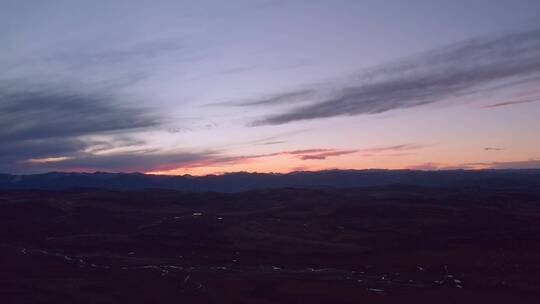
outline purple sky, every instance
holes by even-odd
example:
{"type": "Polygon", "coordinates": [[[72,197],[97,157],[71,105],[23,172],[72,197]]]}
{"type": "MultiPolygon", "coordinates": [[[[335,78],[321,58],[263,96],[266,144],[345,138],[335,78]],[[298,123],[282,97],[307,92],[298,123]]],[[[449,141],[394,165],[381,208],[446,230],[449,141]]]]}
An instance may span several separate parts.
{"type": "Polygon", "coordinates": [[[304,1],[203,1],[53,1],[2,0],[0,8],[0,172],[25,173],[53,171],[134,171],[176,174],[202,174],[241,170],[269,172],[339,168],[408,168],[431,169],[458,168],[521,168],[540,167],[540,24],[540,1],[528,0],[304,1]]]}

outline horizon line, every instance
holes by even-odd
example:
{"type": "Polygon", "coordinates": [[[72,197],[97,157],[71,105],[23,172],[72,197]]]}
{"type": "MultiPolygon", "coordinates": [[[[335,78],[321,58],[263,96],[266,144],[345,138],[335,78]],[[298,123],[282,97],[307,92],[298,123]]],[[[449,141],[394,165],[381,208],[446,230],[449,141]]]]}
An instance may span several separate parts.
{"type": "Polygon", "coordinates": [[[24,176],[54,174],[123,174],[128,175],[132,174],[152,176],[166,176],[173,177],[188,176],[197,177],[218,176],[238,174],[249,174],[272,175],[286,175],[298,173],[318,173],[334,171],[350,172],[351,171],[359,172],[366,171],[397,171],[424,172],[439,172],[462,171],[470,172],[489,171],[531,171],[540,170],[540,167],[536,168],[447,168],[425,169],[406,168],[400,169],[373,168],[361,169],[334,169],[312,170],[296,170],[288,172],[268,172],[246,171],[234,171],[199,175],[191,174],[158,174],[133,171],[135,172],[119,171],[116,172],[112,171],[51,171],[39,173],[25,173],[21,174],[0,172],[0,175],[24,176]]]}

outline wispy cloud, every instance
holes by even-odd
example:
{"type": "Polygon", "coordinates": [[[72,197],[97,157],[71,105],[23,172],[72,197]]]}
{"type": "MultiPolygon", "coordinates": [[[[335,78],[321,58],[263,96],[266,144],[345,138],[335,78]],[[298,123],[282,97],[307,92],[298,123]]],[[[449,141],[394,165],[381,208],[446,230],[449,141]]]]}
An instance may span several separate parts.
{"type": "Polygon", "coordinates": [[[494,147],[485,147],[484,150],[487,151],[500,151],[504,150],[504,148],[494,147]]]}
{"type": "Polygon", "coordinates": [[[532,158],[525,160],[508,161],[484,162],[478,162],[464,163],[455,165],[451,165],[442,163],[432,162],[415,165],[406,167],[407,169],[420,170],[442,170],[465,169],[540,169],[540,158],[532,158]]]}
{"type": "Polygon", "coordinates": [[[28,162],[31,163],[48,163],[64,161],[71,159],[71,157],[61,156],[59,157],[55,157],[41,158],[29,159],[28,162]]]}
{"type": "Polygon", "coordinates": [[[280,93],[254,100],[238,101],[232,101],[216,103],[209,104],[206,106],[268,106],[268,105],[272,106],[286,104],[296,103],[304,101],[308,98],[312,96],[318,92],[313,89],[304,89],[304,90],[288,92],[280,93]]]}
{"type": "Polygon", "coordinates": [[[286,141],[268,141],[270,142],[265,142],[260,145],[274,145],[279,144],[286,143],[286,141]]]}
{"type": "Polygon", "coordinates": [[[426,145],[409,143],[411,144],[405,144],[377,147],[371,148],[346,150],[330,148],[319,148],[281,151],[263,154],[245,155],[234,156],[218,155],[211,156],[193,164],[188,164],[189,168],[196,167],[213,166],[234,165],[252,162],[258,159],[281,156],[291,156],[300,160],[306,161],[313,160],[325,160],[331,157],[337,157],[357,153],[362,153],[381,154],[391,156],[396,152],[417,150],[426,147],[426,145]]]}
{"type": "Polygon", "coordinates": [[[371,148],[367,148],[359,150],[360,152],[373,153],[393,152],[408,151],[421,149],[426,147],[427,146],[423,144],[419,144],[410,143],[406,144],[394,145],[387,146],[383,146],[371,148]]]}
{"type": "Polygon", "coordinates": [[[483,106],[481,107],[486,109],[495,108],[506,106],[516,105],[520,104],[536,102],[540,101],[540,97],[536,97],[534,98],[530,98],[526,99],[516,100],[509,101],[496,103],[483,106]]]}
{"type": "Polygon", "coordinates": [[[72,137],[90,134],[121,131],[145,128],[155,126],[161,123],[159,116],[147,109],[122,106],[120,102],[111,97],[96,95],[89,93],[80,93],[69,91],[51,92],[22,92],[0,96],[0,139],[5,140],[23,140],[72,137]]]}
{"type": "Polygon", "coordinates": [[[301,160],[323,160],[329,157],[336,157],[357,152],[356,150],[349,150],[329,149],[318,148],[314,149],[308,149],[284,151],[263,154],[243,155],[228,155],[218,154],[210,155],[195,162],[186,164],[177,168],[212,167],[235,165],[249,163],[260,159],[281,156],[291,156],[301,160]]]}
{"type": "Polygon", "coordinates": [[[69,160],[74,161],[85,157],[91,152],[98,152],[123,146],[145,145],[143,141],[131,138],[132,134],[157,127],[164,123],[164,119],[157,113],[148,109],[129,105],[106,93],[96,94],[83,90],[79,91],[72,88],[66,89],[55,87],[37,87],[18,84],[10,86],[3,84],[4,89],[0,95],[0,171],[22,170],[31,165],[52,163],[59,164],[69,160]],[[112,139],[111,141],[91,139],[96,136],[112,139]]]}
{"type": "MultiPolygon", "coordinates": [[[[378,154],[390,156],[394,153],[402,151],[409,151],[423,148],[425,145],[415,144],[406,144],[376,147],[372,148],[343,150],[334,148],[316,148],[280,151],[268,153],[245,155],[230,155],[225,151],[165,151],[144,149],[144,144],[139,151],[121,152],[115,152],[116,145],[111,145],[107,142],[92,142],[93,149],[87,148],[90,143],[72,147],[62,147],[56,150],[50,149],[46,143],[35,153],[18,155],[19,164],[24,166],[27,171],[38,172],[54,170],[79,171],[156,172],[164,172],[172,170],[203,168],[219,168],[238,165],[243,165],[255,162],[265,162],[264,158],[281,157],[288,157],[302,161],[321,161],[331,158],[363,152],[364,153],[378,154]]],[[[119,147],[134,145],[138,145],[138,141],[133,141],[128,138],[118,138],[119,147]]],[[[72,142],[68,139],[68,144],[72,142]]],[[[22,147],[26,147],[24,143],[22,147]]]]}
{"type": "Polygon", "coordinates": [[[341,156],[343,155],[352,154],[358,152],[358,150],[343,150],[339,151],[329,151],[318,153],[313,154],[301,155],[300,158],[302,160],[323,160],[329,157],[341,156]]]}
{"type": "Polygon", "coordinates": [[[330,90],[320,89],[318,93],[311,90],[301,89],[276,96],[272,98],[262,98],[258,100],[235,104],[246,106],[275,105],[289,104],[304,101],[309,97],[309,104],[297,107],[290,110],[263,118],[252,123],[253,126],[266,125],[277,125],[297,121],[347,115],[375,114],[401,108],[409,108],[438,102],[458,97],[464,97],[497,89],[508,88],[513,86],[540,82],[540,30],[506,35],[494,38],[475,39],[454,44],[393,63],[374,68],[362,74],[341,87],[330,90]]]}
{"type": "Polygon", "coordinates": [[[306,149],[276,152],[272,153],[262,154],[243,156],[238,156],[238,160],[250,160],[260,158],[272,157],[279,156],[289,155],[294,156],[302,160],[313,160],[318,159],[320,160],[325,159],[328,157],[337,156],[354,153],[357,150],[341,150],[335,149],[317,148],[315,149],[306,149]]]}
{"type": "Polygon", "coordinates": [[[354,150],[322,149],[323,148],[282,151],[264,154],[242,155],[228,155],[222,151],[203,151],[199,152],[187,151],[140,151],[105,153],[91,153],[83,152],[80,148],[70,152],[68,156],[60,156],[61,150],[54,156],[33,157],[20,161],[27,171],[38,172],[54,170],[81,171],[152,172],[160,172],[172,170],[200,168],[223,167],[246,164],[266,158],[282,156],[290,156],[302,160],[323,160],[329,157],[336,157],[357,152],[354,150]]]}
{"type": "Polygon", "coordinates": [[[533,158],[525,160],[510,161],[488,162],[465,163],[459,166],[466,168],[482,169],[484,168],[495,169],[527,169],[536,168],[536,169],[540,168],[540,158],[533,158]]]}
{"type": "Polygon", "coordinates": [[[209,161],[217,156],[212,152],[199,152],[179,151],[177,152],[161,152],[147,153],[143,152],[137,153],[123,153],[101,154],[79,153],[74,157],[58,160],[54,162],[46,161],[35,162],[31,164],[34,167],[27,167],[27,170],[32,169],[40,171],[60,170],[63,171],[97,171],[120,172],[140,172],[163,171],[186,167],[195,167],[211,162],[209,161]]]}

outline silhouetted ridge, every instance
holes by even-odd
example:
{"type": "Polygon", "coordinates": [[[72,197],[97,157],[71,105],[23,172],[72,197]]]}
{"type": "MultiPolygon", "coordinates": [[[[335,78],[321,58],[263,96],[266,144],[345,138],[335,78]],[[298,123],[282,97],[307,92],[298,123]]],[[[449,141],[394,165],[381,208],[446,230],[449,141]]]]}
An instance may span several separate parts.
{"type": "Polygon", "coordinates": [[[295,172],[284,174],[268,173],[270,174],[240,172],[221,175],[195,176],[186,175],[182,176],[149,175],[138,173],[74,173],[54,172],[42,174],[20,175],[0,174],[0,189],[57,189],[80,188],[98,188],[122,190],[155,188],[199,192],[215,191],[220,192],[238,192],[264,188],[303,187],[333,187],[338,188],[361,187],[391,185],[395,184],[431,187],[481,187],[485,186],[494,187],[540,187],[540,169],[530,169],[528,170],[479,170],[475,171],[459,170],[436,171],[394,170],[334,170],[311,172],[295,172]]]}

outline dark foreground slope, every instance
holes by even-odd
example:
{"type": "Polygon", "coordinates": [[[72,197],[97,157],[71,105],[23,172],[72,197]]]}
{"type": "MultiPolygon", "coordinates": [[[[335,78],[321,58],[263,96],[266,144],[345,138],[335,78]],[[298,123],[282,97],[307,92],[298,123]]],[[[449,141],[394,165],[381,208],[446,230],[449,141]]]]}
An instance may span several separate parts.
{"type": "Polygon", "coordinates": [[[11,190],[0,192],[0,303],[537,303],[540,298],[540,191],[536,188],[430,188],[393,186],[357,189],[286,189],[264,190],[233,194],[203,193],[183,193],[171,191],[109,191],[105,190],[51,191],[11,190]]]}

